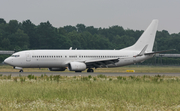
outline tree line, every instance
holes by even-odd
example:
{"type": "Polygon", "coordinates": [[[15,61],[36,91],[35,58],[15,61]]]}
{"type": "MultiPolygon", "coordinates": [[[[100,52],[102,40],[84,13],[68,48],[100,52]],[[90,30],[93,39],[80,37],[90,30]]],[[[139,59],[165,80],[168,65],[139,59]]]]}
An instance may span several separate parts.
{"type": "MultiPolygon", "coordinates": [[[[52,25],[49,21],[45,22],[42,22],[38,25],[33,24],[30,20],[26,20],[22,22],[18,22],[17,20],[11,20],[7,23],[3,18],[0,18],[0,50],[13,50],[18,51],[32,49],[68,49],[71,47],[79,49],[114,49],[118,50],[123,48],[134,44],[141,35],[143,32],[143,30],[139,30],[125,29],[121,26],[116,25],[108,28],[96,28],[92,26],[86,26],[83,24],[78,24],[74,26],[69,25],[57,28],[52,26],[52,25]]],[[[172,49],[176,49],[176,51],[170,52],[167,53],[179,53],[180,49],[180,32],[171,34],[167,31],[165,30],[161,30],[163,31],[157,31],[154,47],[153,49],[154,51],[172,49]]],[[[1,62],[4,57],[5,56],[0,56],[0,60],[1,62]]]]}

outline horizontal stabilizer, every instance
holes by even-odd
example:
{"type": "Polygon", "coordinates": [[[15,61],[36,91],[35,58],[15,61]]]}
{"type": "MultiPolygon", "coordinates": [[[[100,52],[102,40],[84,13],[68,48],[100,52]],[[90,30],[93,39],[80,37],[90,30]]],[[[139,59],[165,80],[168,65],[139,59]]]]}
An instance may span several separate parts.
{"type": "Polygon", "coordinates": [[[172,49],[168,50],[159,51],[147,53],[143,54],[145,55],[150,55],[160,53],[172,51],[175,51],[175,49],[172,49]]]}

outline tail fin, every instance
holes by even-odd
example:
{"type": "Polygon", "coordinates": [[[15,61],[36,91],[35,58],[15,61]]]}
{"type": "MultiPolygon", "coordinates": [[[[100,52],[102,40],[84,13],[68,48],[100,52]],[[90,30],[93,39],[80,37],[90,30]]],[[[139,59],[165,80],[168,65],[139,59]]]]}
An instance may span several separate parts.
{"type": "Polygon", "coordinates": [[[148,27],[140,37],[137,42],[133,45],[124,49],[125,50],[134,50],[141,51],[146,45],[147,47],[146,52],[152,52],[153,47],[156,33],[158,24],[158,20],[154,19],[148,27]]]}

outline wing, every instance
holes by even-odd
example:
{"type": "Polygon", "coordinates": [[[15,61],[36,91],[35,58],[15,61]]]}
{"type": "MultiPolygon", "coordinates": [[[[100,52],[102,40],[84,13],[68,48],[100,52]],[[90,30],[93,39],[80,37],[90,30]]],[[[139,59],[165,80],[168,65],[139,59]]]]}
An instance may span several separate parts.
{"type": "Polygon", "coordinates": [[[111,65],[109,64],[115,65],[115,62],[116,64],[119,60],[119,58],[111,58],[107,59],[103,59],[93,60],[88,60],[83,62],[88,66],[86,67],[91,68],[96,67],[94,68],[103,67],[101,66],[105,67],[109,67],[106,65],[111,65]]]}

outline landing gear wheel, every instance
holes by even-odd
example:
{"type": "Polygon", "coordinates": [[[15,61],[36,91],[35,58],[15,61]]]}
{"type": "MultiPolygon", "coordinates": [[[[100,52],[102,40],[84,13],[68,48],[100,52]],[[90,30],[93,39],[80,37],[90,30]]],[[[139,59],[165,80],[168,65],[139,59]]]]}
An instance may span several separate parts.
{"type": "Polygon", "coordinates": [[[90,72],[90,69],[88,69],[87,72],[90,72]]]}
{"type": "Polygon", "coordinates": [[[23,72],[22,68],[19,72],[23,72]]]}
{"type": "Polygon", "coordinates": [[[95,71],[93,69],[89,69],[91,70],[89,71],[93,73],[95,71]]]}
{"type": "Polygon", "coordinates": [[[89,72],[93,73],[95,71],[92,69],[88,69],[87,72],[89,72]]]}

